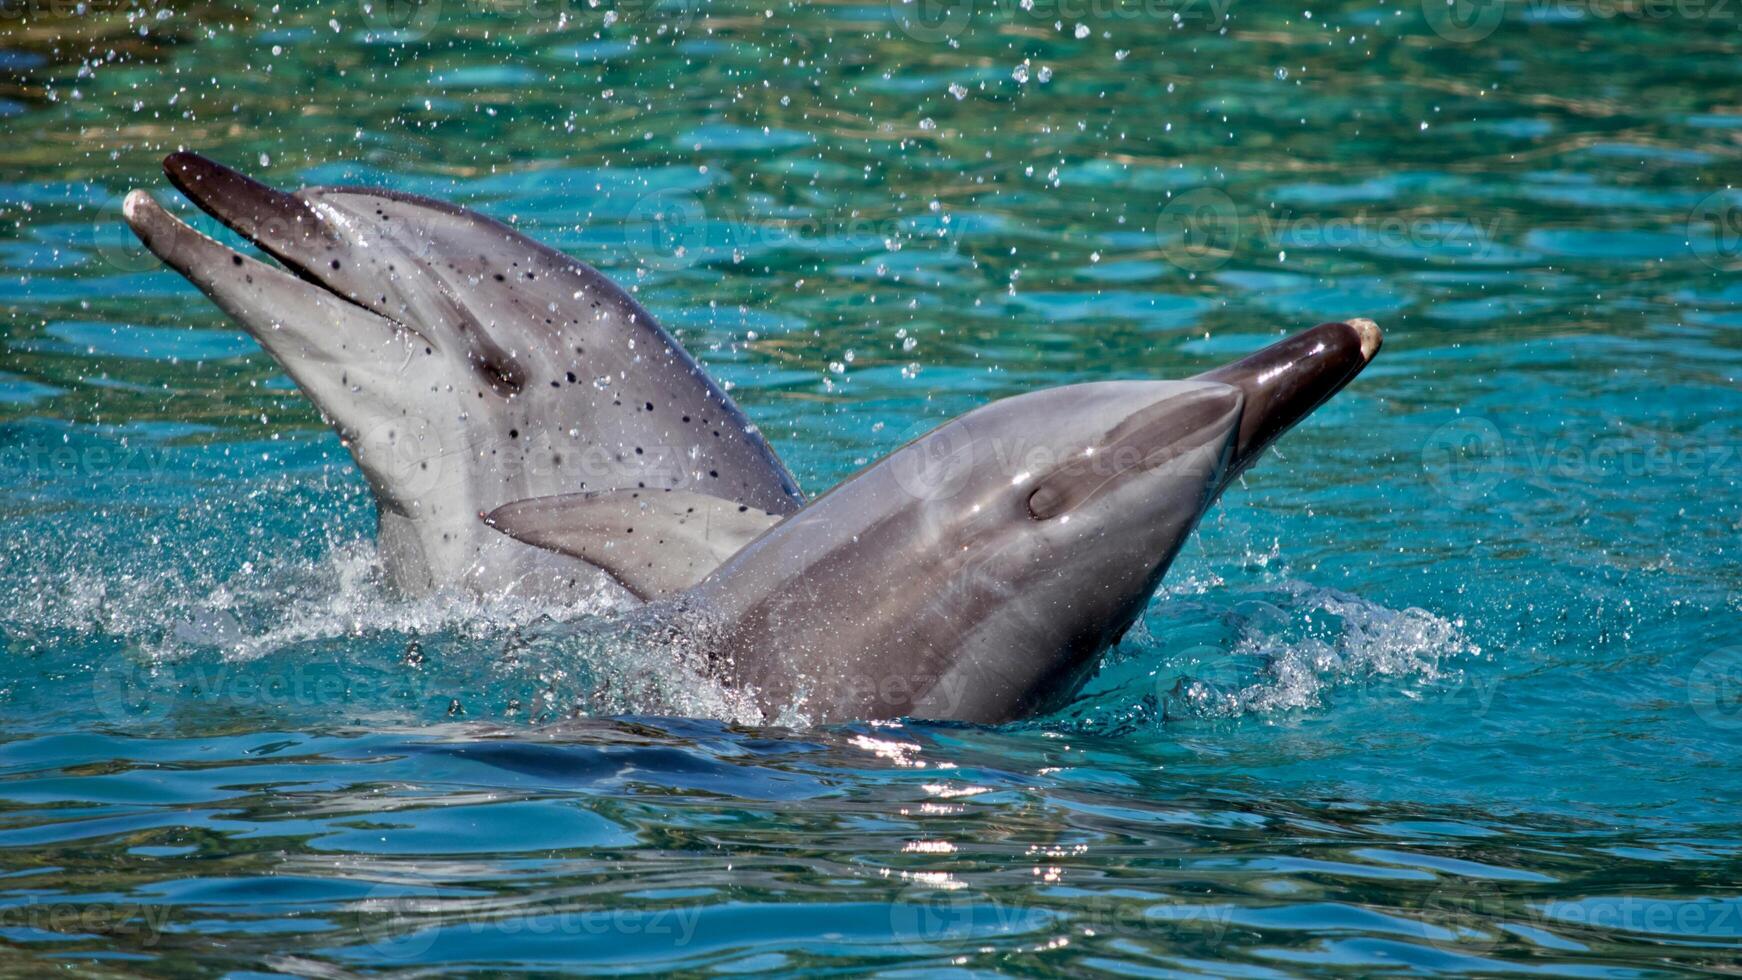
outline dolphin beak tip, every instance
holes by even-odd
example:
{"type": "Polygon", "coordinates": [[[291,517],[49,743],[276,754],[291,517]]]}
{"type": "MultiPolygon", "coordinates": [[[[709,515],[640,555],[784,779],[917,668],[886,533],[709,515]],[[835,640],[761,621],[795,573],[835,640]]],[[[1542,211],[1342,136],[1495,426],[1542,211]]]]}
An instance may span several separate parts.
{"type": "Polygon", "coordinates": [[[1370,362],[1380,349],[1383,339],[1382,332],[1376,322],[1368,318],[1354,318],[1344,322],[1350,327],[1355,330],[1359,338],[1361,353],[1365,362],[1370,362]]]}
{"type": "Polygon", "coordinates": [[[123,216],[131,226],[137,227],[147,214],[151,206],[155,203],[149,193],[143,190],[136,189],[129,192],[124,199],[122,207],[123,216]]]}
{"type": "Polygon", "coordinates": [[[216,166],[213,162],[195,153],[187,151],[177,151],[164,156],[162,163],[162,168],[167,176],[173,181],[198,179],[216,166]]]}

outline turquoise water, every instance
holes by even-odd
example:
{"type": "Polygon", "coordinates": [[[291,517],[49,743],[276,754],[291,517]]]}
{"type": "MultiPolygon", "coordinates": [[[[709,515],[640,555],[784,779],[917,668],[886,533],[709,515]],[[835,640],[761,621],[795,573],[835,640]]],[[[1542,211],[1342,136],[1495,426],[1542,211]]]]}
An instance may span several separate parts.
{"type": "Polygon", "coordinates": [[[963,4],[447,3],[126,6],[89,1],[6,6],[0,27],[0,254],[0,947],[16,972],[341,976],[425,971],[978,972],[1279,976],[1421,972],[1652,976],[1742,969],[1742,625],[1738,550],[1742,347],[1742,121],[1735,5],[1331,3],[1305,11],[1249,2],[963,4]],[[750,728],[692,682],[608,685],[624,673],[660,679],[657,656],[614,648],[587,609],[389,594],[373,565],[371,502],[343,449],[276,367],[203,298],[131,242],[118,202],[184,146],[287,185],[354,180],[439,195],[505,218],[628,284],[733,391],[813,494],[943,417],[1040,385],[1197,372],[1312,322],[1366,314],[1388,330],[1380,360],[1226,495],[1135,629],[1075,704],[1053,716],[998,729],[906,724],[791,731],[750,728]]]}

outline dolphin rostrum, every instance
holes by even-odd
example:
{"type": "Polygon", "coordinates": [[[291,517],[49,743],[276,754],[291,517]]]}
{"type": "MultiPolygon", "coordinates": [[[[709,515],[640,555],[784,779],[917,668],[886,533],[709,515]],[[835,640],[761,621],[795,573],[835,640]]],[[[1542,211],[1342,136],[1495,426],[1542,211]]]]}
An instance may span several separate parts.
{"type": "MultiPolygon", "coordinates": [[[[340,433],[377,498],[380,554],[391,580],[411,594],[456,584],[482,591],[509,589],[544,592],[594,587],[597,570],[564,554],[509,539],[482,526],[477,516],[510,501],[567,492],[680,488],[772,516],[792,513],[803,501],[796,484],[758,431],[680,345],[631,297],[593,269],[486,217],[445,203],[389,191],[317,186],[288,195],[189,152],[163,161],[168,178],[193,202],[281,262],[285,269],[237,253],[180,222],[141,190],[127,196],[123,215],[145,245],[209,296],[260,342],[340,433]]],[[[718,559],[697,566],[689,582],[713,568],[718,559]]]]}
{"type": "Polygon", "coordinates": [[[884,457],[782,520],[684,490],[574,495],[508,504],[486,519],[508,534],[590,558],[646,598],[669,597],[643,610],[662,635],[685,636],[727,684],[752,692],[769,720],[798,716],[814,723],[905,717],[996,723],[1042,712],[1067,700],[1140,614],[1191,531],[1223,489],[1275,439],[1348,383],[1376,354],[1382,338],[1374,322],[1357,319],[1317,326],[1223,367],[1184,381],[1112,381],[1053,388],[994,402],[955,419],[884,457]],[[659,571],[665,561],[693,562],[700,547],[671,545],[698,537],[697,526],[720,528],[734,550],[695,586],[681,590],[692,570],[659,571]]]}

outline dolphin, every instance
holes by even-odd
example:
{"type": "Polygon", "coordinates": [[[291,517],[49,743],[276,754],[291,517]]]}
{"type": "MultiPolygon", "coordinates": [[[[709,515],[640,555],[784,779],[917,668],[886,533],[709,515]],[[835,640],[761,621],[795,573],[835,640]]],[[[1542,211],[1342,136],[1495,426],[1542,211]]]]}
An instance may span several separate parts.
{"type": "Polygon", "coordinates": [[[798,717],[816,724],[902,717],[995,724],[1041,713],[1067,701],[1141,613],[1192,530],[1220,493],[1278,437],[1342,388],[1372,360],[1382,337],[1372,320],[1354,319],[1315,326],[1231,364],[1183,381],[1102,381],[1035,391],[982,406],[901,447],[785,518],[682,490],[570,495],[507,504],[485,521],[512,536],[588,557],[652,603],[640,612],[656,637],[680,637],[726,684],[752,693],[769,721],[798,717]],[[660,563],[706,549],[672,545],[698,536],[697,526],[725,526],[724,537],[746,538],[693,586],[681,587],[692,572],[659,573],[660,563]]]}
{"type": "MultiPolygon", "coordinates": [[[[596,589],[602,576],[582,559],[504,537],[478,522],[479,515],[514,500],[569,492],[683,488],[766,515],[792,514],[804,500],[796,483],[755,426],[641,305],[596,270],[487,217],[446,203],[386,190],[316,186],[286,194],[196,154],[178,151],[162,163],[171,182],[196,204],[282,264],[275,266],[232,250],[179,221],[142,190],[125,198],[123,216],[148,248],[210,297],[260,343],[334,426],[372,488],[377,503],[379,552],[390,581],[411,595],[457,585],[474,591],[564,595],[596,589]]],[[[698,563],[701,554],[729,553],[729,545],[705,539],[687,586],[718,563],[698,563]]]]}

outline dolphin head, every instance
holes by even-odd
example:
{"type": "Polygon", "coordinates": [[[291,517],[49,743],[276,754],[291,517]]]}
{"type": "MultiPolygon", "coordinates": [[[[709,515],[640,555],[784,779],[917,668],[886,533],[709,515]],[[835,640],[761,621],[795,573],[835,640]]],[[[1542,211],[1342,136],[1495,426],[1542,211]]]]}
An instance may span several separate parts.
{"type": "MultiPolygon", "coordinates": [[[[1235,363],[1187,380],[1104,382],[1056,388],[1002,401],[963,418],[961,433],[940,429],[929,438],[948,444],[965,442],[976,459],[962,498],[973,508],[1000,511],[1004,520],[987,525],[1033,567],[1026,577],[1080,578],[1059,594],[1103,596],[1126,607],[1117,616],[1086,602],[1082,624],[1065,614],[1061,629],[1087,629],[1089,621],[1120,633],[1147,599],[1186,537],[1229,482],[1256,461],[1266,447],[1350,381],[1378,351],[1379,331],[1369,320],[1327,323],[1288,338],[1235,363]]],[[[1057,615],[1067,603],[1057,603],[1048,615],[1057,615]]]]}
{"type": "Polygon", "coordinates": [[[351,303],[429,335],[457,356],[448,359],[483,383],[499,400],[523,391],[538,368],[553,357],[566,364],[578,356],[560,348],[560,326],[575,327],[577,310],[595,311],[605,299],[620,305],[626,298],[607,282],[573,282],[561,273],[572,263],[489,218],[445,203],[381,189],[319,186],[288,194],[193,153],[180,152],[164,159],[165,174],[191,201],[245,237],[302,278],[351,303]],[[554,314],[565,312],[562,325],[554,314]]]}
{"type": "Polygon", "coordinates": [[[1183,381],[1126,381],[1077,385],[1011,398],[970,414],[906,448],[905,452],[967,454],[959,493],[926,505],[965,558],[949,590],[970,612],[969,638],[981,640],[977,653],[955,661],[956,683],[947,675],[914,713],[996,721],[1043,709],[1074,692],[1102,649],[1116,642],[1138,617],[1191,532],[1230,481],[1252,464],[1272,442],[1347,384],[1377,353],[1381,333],[1370,320],[1321,324],[1217,370],[1183,381]],[[1011,647],[1037,651],[1025,661],[1009,657],[1011,647]]]}

